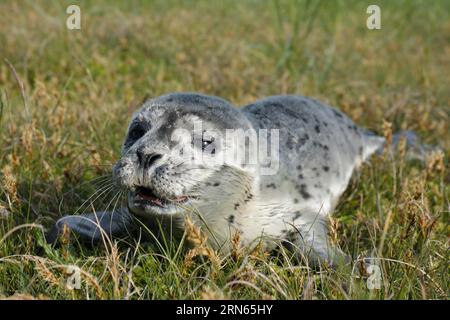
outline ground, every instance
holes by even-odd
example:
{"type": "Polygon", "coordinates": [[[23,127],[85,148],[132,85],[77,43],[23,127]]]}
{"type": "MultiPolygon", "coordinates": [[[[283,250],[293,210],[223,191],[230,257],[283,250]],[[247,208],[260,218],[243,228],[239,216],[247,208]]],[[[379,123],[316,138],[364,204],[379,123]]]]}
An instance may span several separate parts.
{"type": "MultiPolygon", "coordinates": [[[[66,25],[66,8],[72,1],[1,1],[0,6],[0,103],[0,297],[54,299],[199,299],[204,298],[263,299],[447,299],[449,295],[449,222],[450,76],[450,1],[376,1],[381,9],[381,30],[369,30],[366,25],[368,1],[122,1],[80,1],[82,30],[67,30],[66,25]],[[347,268],[310,270],[304,264],[295,264],[282,252],[272,255],[240,249],[238,238],[232,256],[220,257],[206,247],[196,251],[206,255],[198,258],[167,245],[160,254],[150,246],[111,242],[93,249],[65,236],[59,249],[45,245],[42,234],[59,216],[114,205],[113,190],[88,198],[107,182],[111,166],[118,158],[128,119],[143,99],[174,91],[195,91],[220,96],[239,106],[273,94],[300,94],[313,97],[340,108],[359,124],[389,138],[392,131],[412,129],[428,144],[439,146],[443,152],[431,154],[424,162],[407,160],[402,147],[394,157],[376,156],[356,174],[332,217],[331,240],[353,257],[370,256],[379,258],[381,281],[379,288],[373,288],[373,277],[358,278],[347,268]],[[80,289],[67,288],[67,279],[75,281],[80,269],[80,289]]],[[[193,226],[187,234],[202,243],[202,235],[193,226]]]]}

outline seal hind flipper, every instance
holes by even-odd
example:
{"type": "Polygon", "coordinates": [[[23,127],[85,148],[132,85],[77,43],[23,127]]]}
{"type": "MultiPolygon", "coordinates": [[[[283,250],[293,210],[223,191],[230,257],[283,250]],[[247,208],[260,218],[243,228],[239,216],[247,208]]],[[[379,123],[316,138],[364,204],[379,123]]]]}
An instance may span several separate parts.
{"type": "Polygon", "coordinates": [[[361,157],[363,162],[367,160],[372,154],[377,153],[379,154],[383,152],[385,145],[386,141],[384,137],[379,136],[368,130],[359,128],[362,134],[363,146],[361,157]]]}

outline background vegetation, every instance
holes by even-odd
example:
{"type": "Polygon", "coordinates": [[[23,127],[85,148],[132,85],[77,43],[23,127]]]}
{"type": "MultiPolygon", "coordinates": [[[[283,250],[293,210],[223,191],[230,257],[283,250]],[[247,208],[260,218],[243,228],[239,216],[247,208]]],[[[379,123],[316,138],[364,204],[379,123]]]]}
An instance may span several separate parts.
{"type": "Polygon", "coordinates": [[[371,31],[366,28],[366,7],[374,1],[248,1],[80,1],[82,24],[80,32],[67,30],[65,9],[72,1],[0,1],[0,152],[0,296],[20,298],[91,299],[265,298],[272,299],[447,299],[449,295],[449,270],[448,259],[450,111],[450,1],[376,1],[382,11],[382,30],[371,31]],[[365,279],[358,279],[348,270],[313,270],[292,263],[282,254],[269,256],[259,252],[247,254],[237,246],[232,256],[220,257],[209,251],[204,259],[191,259],[172,247],[160,254],[148,245],[115,243],[91,249],[70,239],[57,249],[44,245],[41,228],[48,228],[58,216],[110,205],[113,194],[106,193],[94,203],[84,202],[104,183],[112,164],[118,157],[127,122],[145,96],[154,96],[173,91],[195,91],[224,97],[239,106],[272,94],[300,94],[314,97],[340,108],[359,124],[390,137],[390,130],[413,129],[427,143],[440,146],[444,152],[431,155],[425,163],[406,161],[404,149],[394,157],[376,157],[357,174],[342,199],[332,222],[330,237],[352,256],[375,256],[380,258],[383,280],[381,290],[368,290],[365,279]],[[75,265],[82,269],[82,286],[80,290],[65,289],[67,265],[75,265]]]}

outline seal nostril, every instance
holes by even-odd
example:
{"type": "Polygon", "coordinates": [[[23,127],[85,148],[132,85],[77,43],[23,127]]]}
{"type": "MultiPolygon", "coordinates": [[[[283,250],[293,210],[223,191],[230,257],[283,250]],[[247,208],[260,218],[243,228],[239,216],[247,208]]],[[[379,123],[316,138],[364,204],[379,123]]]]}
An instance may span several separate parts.
{"type": "Polygon", "coordinates": [[[136,152],[138,159],[139,162],[142,166],[144,157],[144,152],[142,148],[141,148],[136,151],[136,152]]]}
{"type": "Polygon", "coordinates": [[[137,157],[140,165],[142,166],[146,169],[150,168],[158,159],[162,158],[162,154],[152,153],[146,154],[145,149],[146,148],[139,148],[136,152],[137,157]]]}

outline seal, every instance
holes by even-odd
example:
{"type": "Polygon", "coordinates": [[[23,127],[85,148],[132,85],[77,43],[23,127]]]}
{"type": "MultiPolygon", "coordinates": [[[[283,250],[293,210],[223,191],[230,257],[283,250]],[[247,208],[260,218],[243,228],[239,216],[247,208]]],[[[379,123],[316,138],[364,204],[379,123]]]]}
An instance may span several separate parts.
{"type": "Polygon", "coordinates": [[[272,96],[237,109],[224,99],[195,93],[173,93],[146,101],[132,117],[122,149],[121,157],[113,169],[114,182],[128,194],[128,207],[113,211],[62,217],[49,234],[49,241],[54,241],[65,225],[83,239],[94,242],[101,240],[103,236],[120,237],[132,230],[136,230],[136,218],[147,229],[158,235],[161,230],[178,239],[183,235],[186,214],[208,234],[208,241],[212,247],[226,254],[230,249],[230,238],[239,231],[242,244],[251,246],[261,242],[268,251],[280,245],[287,246],[298,259],[307,259],[312,265],[324,261],[334,264],[346,259],[345,255],[329,243],[327,235],[328,218],[345,190],[354,171],[375,152],[383,148],[385,139],[357,126],[342,112],[311,98],[300,96],[272,96]],[[267,146],[272,154],[258,157],[257,163],[248,161],[259,148],[252,148],[254,143],[267,146]],[[229,139],[229,132],[239,133],[229,139]],[[200,155],[201,161],[191,161],[200,155]],[[239,152],[245,156],[236,157],[239,152]]]}

